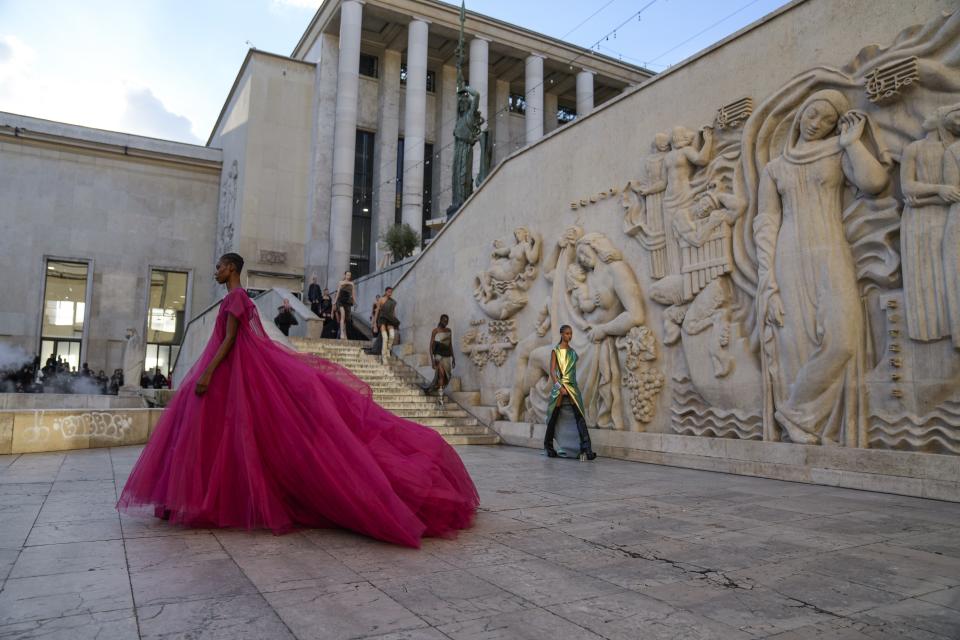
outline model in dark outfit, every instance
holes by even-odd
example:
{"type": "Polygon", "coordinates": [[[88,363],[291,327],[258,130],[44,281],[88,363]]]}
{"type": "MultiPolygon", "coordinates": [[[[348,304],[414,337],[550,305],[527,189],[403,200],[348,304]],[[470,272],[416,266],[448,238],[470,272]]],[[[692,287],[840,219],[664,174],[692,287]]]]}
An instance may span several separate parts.
{"type": "Polygon", "coordinates": [[[339,324],[339,338],[342,340],[348,340],[348,328],[351,323],[351,311],[355,303],[354,292],[354,284],[352,281],[352,275],[348,270],[344,275],[344,279],[339,283],[337,292],[335,297],[336,313],[339,324]]]}

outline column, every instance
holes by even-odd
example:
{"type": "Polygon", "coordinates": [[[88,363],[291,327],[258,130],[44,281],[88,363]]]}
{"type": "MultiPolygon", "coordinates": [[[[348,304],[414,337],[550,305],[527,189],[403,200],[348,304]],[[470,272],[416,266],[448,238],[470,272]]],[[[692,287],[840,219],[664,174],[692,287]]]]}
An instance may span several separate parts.
{"type": "Polygon", "coordinates": [[[402,207],[402,221],[412,227],[418,234],[422,233],[424,156],[426,117],[426,88],[428,23],[421,19],[415,18],[408,24],[407,74],[405,98],[403,184],[402,207]]]}
{"type": "Polygon", "coordinates": [[[576,101],[577,117],[581,117],[590,113],[594,107],[594,72],[587,70],[581,70],[576,77],[576,101]]]}
{"type": "Polygon", "coordinates": [[[328,282],[335,283],[349,267],[352,225],[354,174],[359,83],[359,64],[363,2],[359,0],[344,0],[341,5],[338,75],[334,128],[333,172],[330,228],[330,246],[328,282]]]}
{"type": "Polygon", "coordinates": [[[395,223],[397,160],[400,108],[400,80],[401,52],[387,49],[381,59],[381,71],[379,81],[378,116],[374,155],[373,221],[372,225],[376,255],[371,255],[371,272],[379,265],[381,254],[379,240],[395,223]]]}
{"type": "Polygon", "coordinates": [[[558,125],[557,115],[559,106],[558,101],[558,95],[548,92],[544,94],[544,132],[549,133],[555,130],[558,125]]]}
{"type": "MultiPolygon", "coordinates": [[[[488,49],[489,41],[483,38],[475,37],[470,41],[469,58],[469,77],[468,84],[479,93],[479,110],[485,121],[488,117],[488,103],[489,99],[488,84],[488,49]]],[[[479,172],[481,157],[481,147],[479,142],[475,147],[473,158],[473,175],[476,176],[479,172]]],[[[489,123],[485,123],[482,129],[487,130],[489,123]]]]}
{"type": "Polygon", "coordinates": [[[334,134],[329,125],[335,118],[335,106],[337,90],[338,38],[331,34],[320,34],[320,56],[316,63],[313,103],[313,129],[310,165],[310,189],[308,199],[305,257],[305,278],[308,283],[314,273],[325,288],[334,278],[328,274],[330,243],[330,209],[332,194],[332,161],[334,145],[334,134]]]}
{"type": "Polygon", "coordinates": [[[436,122],[437,129],[435,139],[439,141],[439,147],[435,146],[440,155],[439,163],[439,183],[434,186],[434,191],[437,195],[437,204],[434,215],[438,217],[443,216],[452,203],[453,167],[453,159],[455,142],[453,132],[457,116],[457,104],[456,67],[451,65],[444,65],[441,70],[438,89],[439,106],[436,110],[436,122]]]}
{"type": "Polygon", "coordinates": [[[526,134],[526,144],[530,144],[540,139],[543,135],[544,92],[543,83],[543,57],[535,54],[526,57],[525,68],[525,94],[526,110],[525,114],[526,134]]]}
{"type": "Polygon", "coordinates": [[[494,165],[498,164],[513,152],[515,145],[511,139],[511,132],[510,127],[511,115],[508,109],[510,90],[510,84],[507,80],[495,79],[495,95],[494,110],[496,114],[494,124],[494,165]]]}

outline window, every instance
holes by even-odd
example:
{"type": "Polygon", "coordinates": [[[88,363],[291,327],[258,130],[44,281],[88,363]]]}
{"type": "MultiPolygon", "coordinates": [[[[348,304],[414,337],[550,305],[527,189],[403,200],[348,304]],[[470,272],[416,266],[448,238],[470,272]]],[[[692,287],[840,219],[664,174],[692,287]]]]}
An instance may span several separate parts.
{"type": "Polygon", "coordinates": [[[558,109],[557,114],[557,118],[558,122],[562,125],[570,122],[577,118],[576,110],[574,108],[566,107],[561,105],[558,109]]]}
{"type": "Polygon", "coordinates": [[[88,283],[89,267],[88,263],[54,260],[47,260],[46,269],[40,351],[41,361],[45,362],[49,357],[60,358],[68,363],[71,368],[80,369],[83,336],[86,314],[86,299],[88,283]]]}
{"type": "Polygon", "coordinates": [[[519,94],[514,94],[510,93],[508,100],[508,108],[509,112],[520,114],[525,114],[526,105],[524,96],[519,94]]]}
{"type": "MultiPolygon", "coordinates": [[[[426,223],[432,216],[433,176],[433,160],[434,148],[433,144],[425,143],[424,150],[422,218],[421,241],[424,242],[428,239],[430,230],[426,223]]],[[[396,186],[395,197],[395,211],[394,224],[402,224],[403,165],[404,159],[404,137],[398,138],[396,186]]]]}
{"type": "Polygon", "coordinates": [[[375,135],[370,132],[358,130],[356,134],[352,229],[350,268],[354,278],[368,274],[372,242],[372,204],[374,161],[374,149],[375,135]]]}
{"type": "MultiPolygon", "coordinates": [[[[159,367],[162,374],[169,379],[171,371],[178,352],[185,325],[189,276],[188,272],[156,269],[151,269],[151,275],[147,319],[145,373],[152,376],[159,367]]],[[[137,380],[129,383],[136,384],[137,380]]]]}
{"type": "Polygon", "coordinates": [[[360,55],[359,68],[359,75],[366,76],[372,78],[378,78],[379,64],[378,57],[372,55],[361,53],[360,55]]]}
{"type": "MultiPolygon", "coordinates": [[[[429,93],[434,93],[436,85],[436,72],[429,70],[427,71],[426,90],[429,93]]],[[[401,63],[400,74],[400,84],[405,86],[407,77],[407,67],[406,63],[401,63]]]]}

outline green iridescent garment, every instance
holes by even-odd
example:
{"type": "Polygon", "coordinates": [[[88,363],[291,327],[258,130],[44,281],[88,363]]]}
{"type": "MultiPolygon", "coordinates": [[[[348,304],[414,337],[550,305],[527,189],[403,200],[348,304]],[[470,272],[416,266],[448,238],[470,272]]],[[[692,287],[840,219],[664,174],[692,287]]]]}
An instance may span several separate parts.
{"type": "Polygon", "coordinates": [[[556,346],[553,351],[556,357],[557,367],[555,374],[557,381],[551,390],[546,419],[549,420],[558,406],[560,399],[560,385],[566,388],[570,399],[581,413],[581,415],[585,415],[583,401],[577,382],[576,373],[576,365],[579,357],[573,348],[562,349],[556,346]]]}

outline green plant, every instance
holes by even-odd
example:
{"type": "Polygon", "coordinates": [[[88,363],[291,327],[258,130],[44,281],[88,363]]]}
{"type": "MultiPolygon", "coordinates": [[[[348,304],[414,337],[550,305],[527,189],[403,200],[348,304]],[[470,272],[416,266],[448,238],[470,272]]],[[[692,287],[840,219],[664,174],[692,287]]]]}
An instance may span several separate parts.
{"type": "Polygon", "coordinates": [[[394,225],[383,234],[382,239],[385,243],[392,253],[395,261],[411,256],[416,248],[420,246],[420,235],[408,224],[404,223],[394,225]]]}

